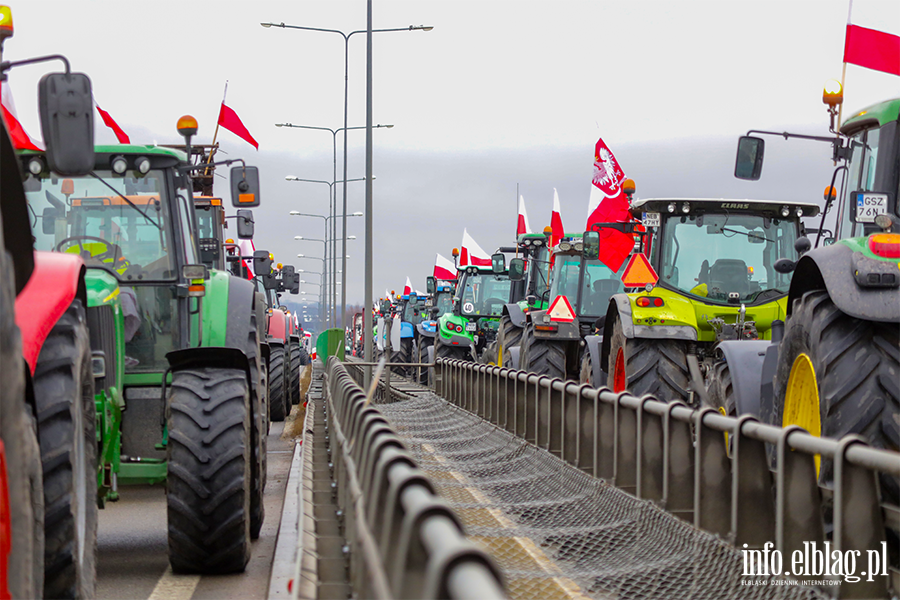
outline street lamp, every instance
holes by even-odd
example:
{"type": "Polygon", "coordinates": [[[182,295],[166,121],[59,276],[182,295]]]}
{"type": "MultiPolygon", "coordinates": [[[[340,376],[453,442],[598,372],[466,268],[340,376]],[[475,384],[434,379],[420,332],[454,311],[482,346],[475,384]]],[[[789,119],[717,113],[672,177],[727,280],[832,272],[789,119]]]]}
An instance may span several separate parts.
{"type": "MultiPolygon", "coordinates": [[[[417,26],[411,25],[405,28],[372,29],[370,22],[366,30],[356,30],[349,33],[333,29],[307,27],[303,26],[287,25],[283,23],[260,23],[264,28],[277,27],[340,34],[344,40],[345,85],[344,90],[344,120],[343,127],[344,131],[343,148],[343,180],[346,181],[347,165],[347,140],[348,118],[348,68],[349,62],[348,58],[349,40],[354,34],[363,33],[413,31],[417,30],[424,31],[431,31],[434,27],[421,25],[417,26]]],[[[343,319],[346,308],[346,292],[342,290],[342,304],[341,323],[343,327],[343,319]]],[[[347,202],[346,183],[343,187],[343,214],[347,214],[347,202]]],[[[342,223],[342,230],[346,232],[346,218],[342,223]]],[[[367,119],[367,128],[372,128],[371,119],[367,119]]],[[[368,45],[371,45],[371,36],[368,35],[368,45]]],[[[346,272],[346,262],[341,266],[346,272]]],[[[342,252],[346,253],[346,241],[342,252]]]]}

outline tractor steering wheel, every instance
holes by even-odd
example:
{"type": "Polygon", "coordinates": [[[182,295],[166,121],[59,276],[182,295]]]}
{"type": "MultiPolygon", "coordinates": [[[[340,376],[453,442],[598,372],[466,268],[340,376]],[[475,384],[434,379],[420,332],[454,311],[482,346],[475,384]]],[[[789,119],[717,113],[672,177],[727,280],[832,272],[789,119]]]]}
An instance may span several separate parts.
{"type": "Polygon", "coordinates": [[[483,302],[486,309],[490,312],[492,312],[492,307],[498,304],[505,304],[504,300],[497,298],[486,298],[483,302]]]}
{"type": "Polygon", "coordinates": [[[131,266],[130,262],[124,258],[121,247],[106,240],[95,236],[74,236],[64,239],[56,245],[55,251],[60,252],[65,252],[77,244],[79,251],[79,255],[86,260],[91,259],[98,262],[111,265],[116,270],[124,268],[123,273],[131,266]],[[90,250],[85,248],[83,241],[99,242],[104,245],[106,249],[98,254],[93,254],[90,250]]]}

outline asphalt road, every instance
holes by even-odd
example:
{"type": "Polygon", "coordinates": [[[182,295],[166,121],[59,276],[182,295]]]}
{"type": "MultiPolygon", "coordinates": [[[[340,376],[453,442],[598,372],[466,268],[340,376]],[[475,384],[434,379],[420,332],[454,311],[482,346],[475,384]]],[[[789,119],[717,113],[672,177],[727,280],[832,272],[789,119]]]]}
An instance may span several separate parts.
{"type": "MultiPolygon", "coordinates": [[[[268,444],[268,477],[265,492],[265,519],[259,539],[253,542],[251,559],[244,573],[225,576],[174,575],[169,568],[167,553],[166,503],[163,486],[137,486],[120,489],[121,500],[100,511],[98,539],[97,583],[96,598],[103,600],[150,599],[154,600],[223,599],[261,599],[267,597],[267,589],[293,447],[293,439],[281,439],[286,423],[271,423],[268,444]]],[[[296,405],[291,417],[298,413],[296,405]]]]}

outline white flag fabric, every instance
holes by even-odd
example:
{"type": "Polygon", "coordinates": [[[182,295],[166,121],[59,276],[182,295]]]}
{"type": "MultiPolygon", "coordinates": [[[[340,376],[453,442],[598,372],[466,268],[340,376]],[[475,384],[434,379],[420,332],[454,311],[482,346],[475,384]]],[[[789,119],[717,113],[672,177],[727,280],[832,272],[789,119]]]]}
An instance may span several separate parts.
{"type": "Polygon", "coordinates": [[[459,263],[459,267],[474,266],[491,266],[491,259],[489,254],[483,250],[467,232],[467,229],[464,229],[463,239],[461,249],[459,263]]]}
{"type": "Polygon", "coordinates": [[[437,253],[433,273],[434,278],[440,280],[451,280],[456,278],[456,265],[450,260],[437,253]]]}
{"type": "Polygon", "coordinates": [[[523,195],[520,195],[519,200],[518,209],[517,232],[517,236],[527,233],[533,233],[529,223],[523,195]]]}

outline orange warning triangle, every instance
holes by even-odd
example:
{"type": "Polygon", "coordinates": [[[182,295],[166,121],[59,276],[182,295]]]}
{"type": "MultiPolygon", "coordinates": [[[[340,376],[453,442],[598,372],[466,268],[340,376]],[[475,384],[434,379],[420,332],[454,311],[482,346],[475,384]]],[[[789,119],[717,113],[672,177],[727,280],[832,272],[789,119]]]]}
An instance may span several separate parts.
{"type": "Polygon", "coordinates": [[[572,322],[575,318],[575,314],[566,296],[564,295],[558,295],[550,307],[547,314],[550,316],[551,321],[564,322],[572,322]]]}
{"type": "Polygon", "coordinates": [[[625,287],[641,287],[650,284],[655,284],[658,280],[658,276],[643,253],[633,254],[622,275],[621,279],[625,287]]]}

